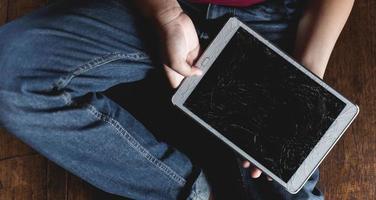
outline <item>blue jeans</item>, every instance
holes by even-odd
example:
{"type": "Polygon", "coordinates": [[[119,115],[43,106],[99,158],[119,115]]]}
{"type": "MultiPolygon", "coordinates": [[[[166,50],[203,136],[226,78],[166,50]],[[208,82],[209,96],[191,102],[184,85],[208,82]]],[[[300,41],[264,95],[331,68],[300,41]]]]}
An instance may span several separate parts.
{"type": "MultiPolygon", "coordinates": [[[[116,86],[124,84],[131,84],[146,80],[149,75],[155,73],[163,76],[158,50],[158,39],[151,25],[143,19],[129,1],[119,0],[82,0],[78,1],[61,1],[45,7],[0,28],[0,125],[51,160],[95,186],[107,192],[134,199],[208,199],[208,182],[201,170],[186,154],[173,146],[156,133],[153,133],[142,124],[149,122],[136,119],[131,113],[134,107],[121,106],[107,91],[116,86]]],[[[192,18],[196,25],[203,44],[211,39],[215,33],[209,33],[216,28],[208,28],[207,23],[228,13],[236,16],[267,38],[288,51],[300,10],[297,1],[269,2],[248,8],[232,8],[214,5],[196,5],[180,1],[183,8],[192,18]]],[[[261,183],[245,178],[246,189],[254,199],[267,198],[264,193],[274,193],[280,198],[303,199],[317,199],[322,198],[315,186],[318,176],[314,176],[298,195],[290,195],[274,183],[261,183]]],[[[157,100],[160,90],[135,90],[130,95],[149,96],[143,101],[150,102],[157,100]]],[[[168,113],[160,113],[159,118],[163,120],[168,113]]],[[[174,124],[174,120],[167,123],[174,124]]]]}

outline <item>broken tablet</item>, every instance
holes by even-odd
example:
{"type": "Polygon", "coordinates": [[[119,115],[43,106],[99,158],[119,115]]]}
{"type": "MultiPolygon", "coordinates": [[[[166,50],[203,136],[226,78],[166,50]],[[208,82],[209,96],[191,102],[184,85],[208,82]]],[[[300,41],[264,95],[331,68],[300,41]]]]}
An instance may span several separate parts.
{"type": "Polygon", "coordinates": [[[312,73],[236,18],[231,17],[197,62],[196,66],[202,69],[204,74],[200,76],[193,76],[185,79],[171,100],[176,106],[265,173],[283,186],[291,193],[297,193],[301,188],[341,136],[359,112],[359,108],[312,73]]]}

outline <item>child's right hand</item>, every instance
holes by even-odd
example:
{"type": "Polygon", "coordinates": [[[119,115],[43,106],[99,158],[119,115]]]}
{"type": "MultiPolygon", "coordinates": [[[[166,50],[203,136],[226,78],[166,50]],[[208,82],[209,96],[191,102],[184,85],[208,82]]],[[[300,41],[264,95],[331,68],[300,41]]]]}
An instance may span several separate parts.
{"type": "Polygon", "coordinates": [[[162,42],[164,61],[164,69],[172,87],[177,88],[180,84],[184,77],[188,76],[197,75],[201,75],[202,73],[200,69],[194,66],[194,64],[199,55],[200,47],[198,37],[194,26],[191,20],[182,10],[178,8],[174,8],[166,12],[174,12],[169,14],[165,13],[162,15],[170,17],[167,19],[158,19],[157,21],[164,22],[158,25],[158,26],[162,42]]]}

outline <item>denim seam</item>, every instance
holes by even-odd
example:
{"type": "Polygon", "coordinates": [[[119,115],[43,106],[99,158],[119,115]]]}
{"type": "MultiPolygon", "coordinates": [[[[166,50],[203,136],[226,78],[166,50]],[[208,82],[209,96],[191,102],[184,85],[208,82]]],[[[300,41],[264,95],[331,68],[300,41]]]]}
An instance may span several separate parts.
{"type": "Polygon", "coordinates": [[[65,103],[69,105],[73,103],[72,100],[71,94],[68,92],[64,91],[62,94],[62,97],[65,103]]]}
{"type": "Polygon", "coordinates": [[[155,166],[171,179],[176,182],[181,186],[183,186],[186,184],[186,180],[176,172],[164,163],[155,157],[145,148],[121,125],[118,121],[105,114],[102,113],[96,109],[93,105],[87,104],[87,110],[98,119],[103,121],[112,126],[119,134],[120,132],[120,136],[124,137],[131,146],[134,149],[155,166]]]}
{"type": "Polygon", "coordinates": [[[130,61],[134,61],[145,60],[149,58],[145,53],[131,53],[127,54],[115,52],[116,53],[112,53],[99,57],[95,58],[84,64],[71,71],[68,75],[62,77],[53,85],[55,89],[60,90],[64,88],[76,77],[84,73],[96,68],[117,60],[125,59],[130,61]]]}

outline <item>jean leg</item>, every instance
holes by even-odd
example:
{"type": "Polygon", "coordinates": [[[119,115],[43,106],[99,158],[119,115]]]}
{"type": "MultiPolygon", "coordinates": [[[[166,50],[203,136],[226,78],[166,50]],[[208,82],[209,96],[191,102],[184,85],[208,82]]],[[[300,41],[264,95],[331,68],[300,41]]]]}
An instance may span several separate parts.
{"type": "Polygon", "coordinates": [[[126,83],[143,80],[150,71],[157,70],[145,42],[154,36],[143,37],[145,23],[134,11],[129,2],[112,0],[92,0],[90,1],[63,1],[44,8],[0,28],[0,125],[48,158],[97,187],[111,193],[136,199],[177,199],[188,181],[196,172],[189,159],[183,154],[165,143],[157,141],[149,131],[127,111],[101,93],[111,87],[120,83],[126,83]]]}

